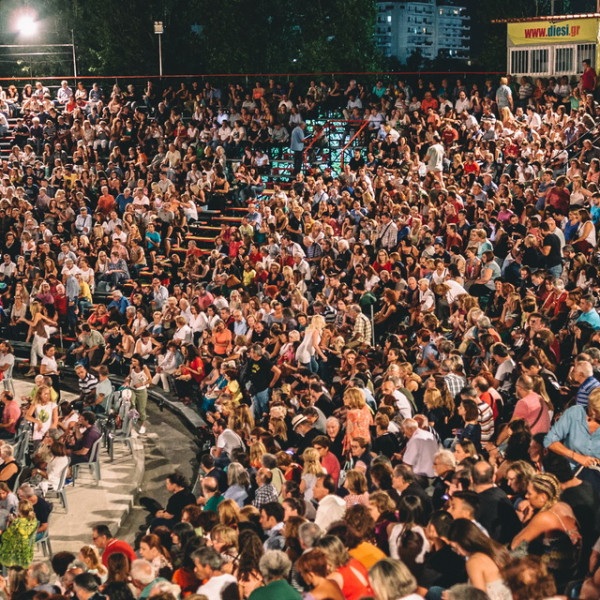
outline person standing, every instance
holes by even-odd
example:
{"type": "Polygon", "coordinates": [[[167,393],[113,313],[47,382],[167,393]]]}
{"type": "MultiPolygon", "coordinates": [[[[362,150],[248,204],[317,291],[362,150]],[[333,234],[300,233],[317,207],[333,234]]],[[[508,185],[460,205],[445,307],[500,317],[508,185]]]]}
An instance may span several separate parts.
{"type": "Polygon", "coordinates": [[[496,92],[496,102],[499,112],[504,108],[509,108],[512,113],[513,107],[513,99],[512,92],[508,84],[508,79],[505,77],[500,77],[500,85],[496,92]]]}
{"type": "Polygon", "coordinates": [[[147,366],[143,364],[143,358],[138,354],[134,354],[131,360],[131,368],[128,380],[128,384],[133,392],[132,399],[134,408],[139,412],[140,418],[140,424],[139,433],[143,435],[146,431],[145,422],[147,417],[146,412],[148,393],[148,388],[152,382],[151,374],[147,366]]]}
{"type": "Polygon", "coordinates": [[[253,412],[257,419],[261,418],[266,411],[268,406],[271,390],[278,380],[281,374],[281,370],[276,366],[272,364],[265,354],[263,347],[259,344],[254,344],[250,349],[249,355],[250,361],[248,362],[247,377],[251,384],[251,388],[253,412]]]}
{"type": "Polygon", "coordinates": [[[435,134],[433,137],[433,144],[429,147],[425,156],[425,161],[427,164],[427,171],[433,174],[435,178],[441,182],[442,178],[444,156],[445,154],[443,145],[441,143],[441,139],[439,135],[435,134]]]}
{"type": "Polygon", "coordinates": [[[583,61],[584,70],[581,76],[580,87],[581,85],[581,91],[586,94],[594,92],[596,85],[596,71],[591,66],[591,61],[587,59],[583,61]]]}
{"type": "Polygon", "coordinates": [[[293,176],[301,172],[303,160],[306,137],[305,135],[306,123],[300,122],[292,131],[290,145],[290,150],[293,152],[294,160],[293,176]]]}

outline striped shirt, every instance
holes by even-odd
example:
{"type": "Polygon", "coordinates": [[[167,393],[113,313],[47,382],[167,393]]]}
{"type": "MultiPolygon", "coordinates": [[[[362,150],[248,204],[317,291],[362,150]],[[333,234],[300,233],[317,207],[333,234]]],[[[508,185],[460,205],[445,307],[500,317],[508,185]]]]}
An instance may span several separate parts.
{"type": "Polygon", "coordinates": [[[78,380],[79,390],[81,394],[85,396],[95,392],[96,388],[98,384],[98,379],[88,371],[83,379],[79,378],[78,380]]]}
{"type": "Polygon", "coordinates": [[[481,438],[482,442],[490,441],[494,433],[494,421],[492,408],[484,401],[478,401],[477,406],[479,413],[479,422],[481,429],[481,438]]]}
{"type": "Polygon", "coordinates": [[[579,405],[587,406],[590,393],[595,389],[600,386],[600,382],[594,377],[590,376],[582,383],[577,392],[576,399],[576,404],[579,405]]]}

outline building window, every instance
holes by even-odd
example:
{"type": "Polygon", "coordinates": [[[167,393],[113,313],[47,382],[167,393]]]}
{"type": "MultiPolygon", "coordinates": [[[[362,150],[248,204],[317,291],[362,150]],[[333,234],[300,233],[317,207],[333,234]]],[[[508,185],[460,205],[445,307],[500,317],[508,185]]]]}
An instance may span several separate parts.
{"type": "Polygon", "coordinates": [[[592,43],[593,44],[581,44],[577,45],[577,63],[574,68],[575,71],[582,69],[582,64],[583,60],[591,60],[591,66],[595,69],[596,57],[596,45],[592,43]]]}
{"type": "Polygon", "coordinates": [[[556,47],[554,55],[554,68],[555,72],[559,72],[572,73],[574,69],[573,65],[574,51],[573,47],[556,47]]]}
{"type": "Polygon", "coordinates": [[[535,49],[531,50],[531,72],[544,74],[548,72],[548,48],[543,48],[541,49],[535,49]]]}
{"type": "Polygon", "coordinates": [[[515,74],[524,74],[528,73],[528,66],[529,50],[511,50],[511,72],[515,74]]]}

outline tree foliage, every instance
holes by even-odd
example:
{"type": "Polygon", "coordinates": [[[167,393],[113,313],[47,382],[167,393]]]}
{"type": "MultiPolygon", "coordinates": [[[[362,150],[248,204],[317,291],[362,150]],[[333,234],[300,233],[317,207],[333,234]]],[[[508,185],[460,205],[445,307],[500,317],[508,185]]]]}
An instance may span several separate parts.
{"type": "MultiPolygon", "coordinates": [[[[153,20],[163,21],[165,29],[162,40],[164,73],[169,74],[324,71],[376,69],[381,65],[374,45],[375,0],[218,0],[71,0],[37,0],[35,6],[43,26],[44,40],[69,42],[73,28],[80,72],[84,74],[117,75],[154,74],[158,72],[158,38],[153,32],[153,20]]],[[[4,0],[0,5],[0,17],[6,24],[8,16],[22,4],[20,0],[4,0]]],[[[46,72],[56,68],[56,64],[40,61],[36,71],[44,70],[42,62],[47,64],[46,72]]],[[[68,73],[68,61],[61,71],[68,73]]]]}
{"type": "MultiPolygon", "coordinates": [[[[38,12],[42,28],[35,41],[42,43],[69,43],[73,29],[80,74],[117,75],[158,74],[158,38],[153,32],[153,21],[163,21],[165,29],[162,39],[164,74],[335,72],[378,71],[392,66],[395,61],[384,61],[374,45],[376,0],[66,0],[31,0],[28,5],[38,12]]],[[[479,0],[461,0],[467,7],[471,18],[473,66],[493,70],[504,68],[506,58],[506,25],[492,25],[491,19],[523,17],[549,13],[550,0],[488,2],[479,0]]],[[[68,74],[71,70],[68,50],[63,56],[51,54],[18,61],[1,57],[0,67],[5,75],[22,75],[32,72],[34,76],[68,74]]],[[[1,0],[0,19],[4,26],[3,43],[21,42],[11,29],[11,16],[24,6],[23,0],[1,0]]],[[[595,0],[556,0],[557,13],[594,11],[595,0]]]]}

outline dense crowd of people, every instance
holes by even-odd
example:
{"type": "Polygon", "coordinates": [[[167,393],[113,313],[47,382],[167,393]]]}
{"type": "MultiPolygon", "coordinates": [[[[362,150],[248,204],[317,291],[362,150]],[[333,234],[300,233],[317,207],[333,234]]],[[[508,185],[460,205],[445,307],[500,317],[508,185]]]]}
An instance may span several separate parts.
{"type": "Polygon", "coordinates": [[[486,80],[484,84],[448,80],[313,82],[305,88],[271,79],[249,87],[206,83],[104,89],[64,81],[56,93],[40,83],[0,91],[0,128],[15,144],[0,164],[0,292],[1,312],[0,377],[11,378],[16,362],[11,342],[31,342],[28,376],[36,376],[34,392],[21,403],[7,390],[2,397],[0,489],[0,564],[13,568],[0,585],[8,600],[161,598],[284,600],[520,599],[597,598],[600,593],[600,326],[597,228],[600,220],[600,154],[595,71],[586,60],[581,78],[486,80]],[[199,412],[205,421],[198,483],[192,486],[176,471],[167,478],[168,504],[149,506],[149,519],[134,549],[100,524],[77,556],[58,553],[51,566],[32,562],[32,542],[47,529],[49,510],[43,494],[58,487],[66,465],[89,462],[117,396],[111,375],[123,375],[140,436],[146,432],[148,390],[156,385],[199,412]],[[328,161],[328,118],[347,119],[346,142],[356,136],[354,155],[339,168],[328,161]],[[31,423],[34,454],[29,466],[15,464],[11,443],[22,422],[31,423]],[[64,364],[74,366],[81,395],[74,403],[60,400],[64,364]],[[209,248],[199,232],[209,230],[215,239],[209,248]]]}

